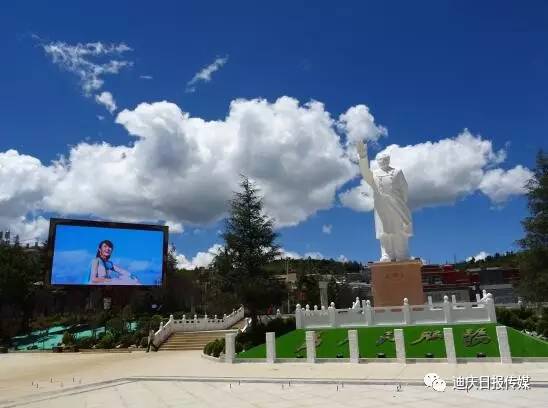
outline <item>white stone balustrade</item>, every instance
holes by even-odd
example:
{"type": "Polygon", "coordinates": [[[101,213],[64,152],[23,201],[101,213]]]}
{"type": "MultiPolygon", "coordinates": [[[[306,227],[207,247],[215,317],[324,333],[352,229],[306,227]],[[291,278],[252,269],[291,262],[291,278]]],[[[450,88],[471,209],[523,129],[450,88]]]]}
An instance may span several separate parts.
{"type": "Polygon", "coordinates": [[[160,328],[154,333],[153,344],[157,347],[167,340],[167,339],[172,333],[179,332],[211,331],[214,330],[224,330],[228,329],[244,318],[244,308],[242,305],[239,309],[235,310],[229,315],[224,314],[222,318],[204,316],[200,319],[196,314],[191,318],[187,318],[187,316],[183,315],[182,319],[175,319],[172,314],[166,324],[160,324],[160,328]]]}
{"type": "Polygon", "coordinates": [[[401,306],[385,307],[371,307],[370,300],[359,302],[359,299],[353,303],[351,308],[341,309],[336,309],[333,301],[327,310],[315,308],[311,309],[308,304],[304,309],[298,304],[295,313],[296,327],[300,329],[314,329],[344,327],[389,326],[431,324],[448,324],[471,323],[496,322],[496,314],[492,295],[485,293],[479,302],[451,302],[446,295],[443,303],[431,303],[419,305],[409,305],[406,298],[401,306]]]}

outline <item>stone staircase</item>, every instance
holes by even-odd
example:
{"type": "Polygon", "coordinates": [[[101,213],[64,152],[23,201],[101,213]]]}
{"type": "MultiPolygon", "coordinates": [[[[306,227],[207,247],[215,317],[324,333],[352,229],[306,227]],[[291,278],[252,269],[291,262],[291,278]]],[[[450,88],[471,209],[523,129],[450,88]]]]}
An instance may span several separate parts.
{"type": "Polygon", "coordinates": [[[159,351],[170,351],[193,350],[202,350],[207,343],[219,338],[224,338],[225,334],[239,331],[236,329],[232,330],[207,331],[187,332],[178,332],[174,333],[160,346],[159,351]]]}

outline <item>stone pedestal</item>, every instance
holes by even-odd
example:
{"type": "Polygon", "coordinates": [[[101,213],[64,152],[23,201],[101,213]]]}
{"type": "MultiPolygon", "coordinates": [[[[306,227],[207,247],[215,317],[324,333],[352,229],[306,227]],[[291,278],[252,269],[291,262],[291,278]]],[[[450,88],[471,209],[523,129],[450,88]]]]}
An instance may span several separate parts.
{"type": "Polygon", "coordinates": [[[419,261],[412,260],[408,261],[377,263],[370,264],[371,274],[372,293],[375,307],[390,306],[398,306],[402,304],[404,298],[407,298],[410,305],[418,305],[424,303],[424,296],[421,275],[421,269],[422,263],[419,261]]]}
{"type": "Polygon", "coordinates": [[[236,333],[228,333],[226,334],[225,335],[225,354],[224,358],[226,363],[233,363],[235,358],[235,345],[236,333]]]}
{"type": "Polygon", "coordinates": [[[350,362],[353,363],[359,363],[359,350],[358,337],[357,330],[348,330],[349,350],[350,362]]]}
{"type": "Polygon", "coordinates": [[[276,360],[276,353],[275,336],[275,332],[267,332],[266,335],[266,362],[269,363],[274,363],[276,360]]]}

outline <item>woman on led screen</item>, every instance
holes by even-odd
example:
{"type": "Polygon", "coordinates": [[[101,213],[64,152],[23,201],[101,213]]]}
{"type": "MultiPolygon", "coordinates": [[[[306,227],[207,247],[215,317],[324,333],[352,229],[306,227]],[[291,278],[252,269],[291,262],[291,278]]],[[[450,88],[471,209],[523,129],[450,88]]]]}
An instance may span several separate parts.
{"type": "Polygon", "coordinates": [[[104,240],[99,243],[96,256],[93,260],[91,265],[90,284],[105,284],[140,285],[140,283],[136,277],[132,274],[119,266],[114,264],[110,259],[114,246],[112,242],[108,240],[104,240]]]}

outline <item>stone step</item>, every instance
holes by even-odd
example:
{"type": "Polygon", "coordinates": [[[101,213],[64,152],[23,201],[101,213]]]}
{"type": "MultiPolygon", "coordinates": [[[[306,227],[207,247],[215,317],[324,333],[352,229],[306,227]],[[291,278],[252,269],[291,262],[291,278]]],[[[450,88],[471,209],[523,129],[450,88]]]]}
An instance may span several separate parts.
{"type": "Polygon", "coordinates": [[[159,351],[194,350],[202,350],[206,344],[220,338],[224,338],[227,333],[236,332],[238,330],[223,330],[221,331],[213,331],[191,332],[179,332],[173,333],[159,349],[159,351]]]}

